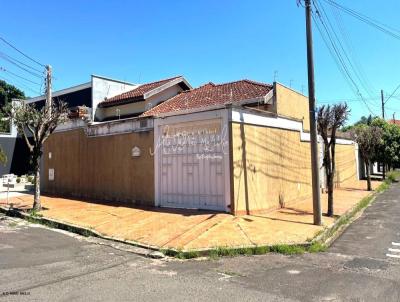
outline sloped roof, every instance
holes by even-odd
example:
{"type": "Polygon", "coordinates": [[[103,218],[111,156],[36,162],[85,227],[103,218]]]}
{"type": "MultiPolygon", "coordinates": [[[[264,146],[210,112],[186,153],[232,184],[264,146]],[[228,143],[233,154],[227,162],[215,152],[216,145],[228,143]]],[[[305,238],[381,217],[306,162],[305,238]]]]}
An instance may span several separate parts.
{"type": "Polygon", "coordinates": [[[172,81],[183,77],[181,76],[177,76],[165,79],[154,82],[147,83],[143,84],[136,88],[121,94],[112,97],[105,100],[98,105],[101,107],[106,107],[116,105],[120,103],[125,103],[126,101],[130,101],[134,102],[143,100],[145,94],[155,89],[160,87],[165,84],[172,81]]]}
{"type": "Polygon", "coordinates": [[[400,120],[399,120],[392,119],[388,121],[388,123],[393,124],[399,125],[400,127],[400,120]]]}
{"type": "Polygon", "coordinates": [[[220,84],[215,84],[211,82],[192,90],[185,91],[162,103],[143,113],[142,116],[156,116],[161,114],[186,110],[201,109],[212,106],[219,105],[230,104],[241,101],[253,99],[266,96],[274,87],[272,85],[244,79],[238,81],[220,84]]]}

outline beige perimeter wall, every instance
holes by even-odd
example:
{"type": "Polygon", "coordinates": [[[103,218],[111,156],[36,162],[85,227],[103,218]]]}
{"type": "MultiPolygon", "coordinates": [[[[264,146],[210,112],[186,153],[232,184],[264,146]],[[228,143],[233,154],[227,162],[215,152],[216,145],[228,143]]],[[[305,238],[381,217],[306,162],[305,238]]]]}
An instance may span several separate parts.
{"type": "Polygon", "coordinates": [[[336,145],[336,171],[335,180],[336,186],[340,187],[340,185],[356,180],[357,180],[357,165],[355,151],[355,145],[336,145]]]}
{"type": "Polygon", "coordinates": [[[55,133],[54,132],[45,144],[43,157],[44,161],[44,168],[42,181],[43,191],[56,195],[69,196],[112,201],[116,200],[121,201],[136,202],[141,204],[154,205],[154,161],[149,149],[153,147],[153,131],[95,137],[87,137],[82,128],[77,130],[55,133]],[[141,157],[131,157],[131,151],[134,146],[140,147],[141,157]],[[55,172],[54,181],[49,181],[48,174],[49,168],[53,168],[55,172]],[[48,158],[51,151],[51,159],[48,158]]]}
{"type": "Polygon", "coordinates": [[[309,106],[308,97],[305,96],[297,92],[278,83],[275,83],[274,90],[275,88],[276,104],[276,113],[280,116],[294,118],[302,122],[304,131],[309,132],[310,127],[309,110],[309,106]]]}
{"type": "MultiPolygon", "coordinates": [[[[234,213],[239,215],[269,210],[280,207],[280,199],[286,206],[296,201],[311,196],[311,174],[309,142],[300,142],[300,132],[266,127],[232,123],[233,179],[233,185],[232,204],[234,208],[234,213]]],[[[356,179],[356,166],[354,145],[337,145],[337,168],[340,182],[354,180],[356,179]]]]}

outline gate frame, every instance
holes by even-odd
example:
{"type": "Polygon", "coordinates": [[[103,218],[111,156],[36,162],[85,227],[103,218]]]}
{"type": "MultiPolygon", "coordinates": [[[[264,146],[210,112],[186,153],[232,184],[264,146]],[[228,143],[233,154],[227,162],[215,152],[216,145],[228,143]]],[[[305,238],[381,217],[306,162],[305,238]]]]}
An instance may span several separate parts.
{"type": "Polygon", "coordinates": [[[208,110],[207,111],[190,113],[183,113],[179,115],[173,115],[160,117],[154,119],[154,170],[155,182],[154,180],[155,188],[155,206],[161,207],[161,174],[160,153],[159,141],[161,136],[160,127],[170,124],[176,124],[190,122],[210,120],[221,119],[221,132],[226,127],[226,134],[224,138],[224,142],[226,145],[226,151],[224,154],[223,165],[225,179],[224,180],[224,192],[225,206],[224,211],[230,213],[231,211],[231,180],[230,157],[231,147],[229,121],[229,109],[208,110]]]}

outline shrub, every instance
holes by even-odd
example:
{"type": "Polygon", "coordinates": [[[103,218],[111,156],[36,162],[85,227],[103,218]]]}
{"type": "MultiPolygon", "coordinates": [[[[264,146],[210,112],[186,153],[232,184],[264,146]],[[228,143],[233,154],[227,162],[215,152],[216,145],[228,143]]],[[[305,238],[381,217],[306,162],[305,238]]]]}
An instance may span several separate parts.
{"type": "Polygon", "coordinates": [[[268,246],[258,246],[254,248],[254,254],[256,255],[260,255],[268,253],[270,250],[268,246]]]}
{"type": "Polygon", "coordinates": [[[272,252],[284,254],[289,255],[297,254],[301,254],[305,252],[305,248],[304,248],[300,246],[293,245],[289,245],[281,244],[283,245],[278,245],[270,247],[270,251],[272,252]]]}
{"type": "Polygon", "coordinates": [[[396,181],[396,175],[397,177],[396,173],[392,172],[390,172],[387,176],[388,181],[390,181],[392,183],[396,181]]]}
{"type": "MultiPolygon", "coordinates": [[[[200,253],[196,251],[182,251],[180,250],[176,253],[171,253],[171,256],[173,256],[179,259],[190,259],[200,257],[200,253]]],[[[168,255],[168,252],[162,252],[166,255],[168,255]]]]}
{"type": "Polygon", "coordinates": [[[314,243],[307,249],[309,253],[325,252],[327,249],[327,247],[323,244],[319,242],[316,242],[314,243]]]}
{"type": "Polygon", "coordinates": [[[34,176],[28,176],[28,179],[27,177],[28,182],[33,183],[34,179],[34,176]]]}
{"type": "Polygon", "coordinates": [[[17,183],[19,184],[21,182],[21,178],[19,177],[17,177],[16,182],[17,183]]]}

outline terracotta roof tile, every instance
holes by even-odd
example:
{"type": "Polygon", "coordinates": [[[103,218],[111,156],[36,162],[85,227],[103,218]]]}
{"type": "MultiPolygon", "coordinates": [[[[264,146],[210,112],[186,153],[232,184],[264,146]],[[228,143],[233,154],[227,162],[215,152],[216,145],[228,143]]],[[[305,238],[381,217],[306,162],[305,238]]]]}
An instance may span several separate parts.
{"type": "Polygon", "coordinates": [[[105,100],[99,104],[101,108],[101,106],[108,106],[117,105],[118,103],[125,102],[128,100],[132,100],[132,102],[137,101],[139,101],[143,99],[144,94],[169,82],[176,79],[181,77],[182,76],[177,76],[172,78],[164,79],[159,81],[148,83],[143,84],[136,88],[127,92],[114,96],[105,100]]]}
{"type": "Polygon", "coordinates": [[[388,121],[388,123],[393,124],[399,125],[400,127],[400,120],[399,120],[392,119],[388,121]]]}
{"type": "Polygon", "coordinates": [[[253,81],[247,79],[221,84],[215,84],[211,82],[192,90],[185,91],[162,103],[143,113],[142,116],[156,116],[161,114],[186,110],[200,109],[212,106],[219,105],[230,104],[241,101],[265,96],[273,87],[272,85],[253,81]]]}

